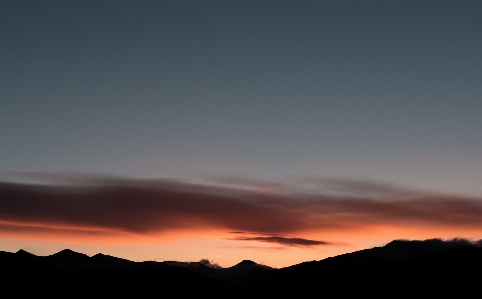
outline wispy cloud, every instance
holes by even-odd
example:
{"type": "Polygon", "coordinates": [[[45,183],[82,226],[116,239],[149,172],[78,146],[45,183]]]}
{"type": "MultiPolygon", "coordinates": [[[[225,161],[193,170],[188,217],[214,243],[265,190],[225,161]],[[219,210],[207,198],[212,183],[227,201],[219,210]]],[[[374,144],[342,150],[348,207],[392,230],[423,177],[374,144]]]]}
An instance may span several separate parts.
{"type": "MultiPolygon", "coordinates": [[[[95,184],[47,185],[0,183],[0,221],[12,231],[16,225],[19,232],[34,231],[49,228],[66,228],[70,231],[91,229],[104,232],[109,231],[142,234],[172,230],[186,230],[212,228],[238,232],[249,232],[257,235],[253,236],[239,235],[238,240],[266,242],[287,245],[323,245],[323,241],[312,240],[290,237],[304,231],[320,231],[355,230],[377,225],[393,225],[401,227],[410,225],[481,229],[482,217],[482,199],[415,192],[400,193],[397,188],[366,184],[356,184],[356,189],[383,190],[384,197],[351,194],[340,196],[317,193],[260,193],[235,188],[200,185],[172,181],[113,179],[97,179],[95,184]],[[391,191],[395,196],[389,197],[391,191]]],[[[354,185],[347,181],[347,189],[352,190],[354,185]]]]}
{"type": "Polygon", "coordinates": [[[227,186],[232,187],[245,188],[257,190],[255,189],[264,189],[277,190],[284,189],[287,185],[283,184],[270,181],[244,177],[238,176],[207,176],[206,180],[213,183],[227,186]]]}
{"type": "Polygon", "coordinates": [[[313,177],[304,177],[297,180],[298,183],[305,188],[332,195],[345,196],[370,197],[375,197],[379,198],[384,197],[405,196],[415,192],[420,193],[420,191],[415,191],[405,187],[397,186],[396,185],[384,182],[347,178],[335,178],[313,177]]]}
{"type": "Polygon", "coordinates": [[[248,246],[245,245],[241,246],[220,246],[216,248],[223,249],[237,249],[256,250],[265,250],[272,251],[272,250],[281,251],[286,250],[290,247],[284,246],[248,246]]]}

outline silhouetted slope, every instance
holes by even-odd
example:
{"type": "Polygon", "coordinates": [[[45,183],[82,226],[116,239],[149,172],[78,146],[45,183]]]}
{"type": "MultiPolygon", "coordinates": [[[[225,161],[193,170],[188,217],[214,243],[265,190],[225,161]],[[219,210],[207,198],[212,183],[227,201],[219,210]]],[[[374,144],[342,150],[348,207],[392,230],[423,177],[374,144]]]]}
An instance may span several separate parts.
{"type": "Polygon", "coordinates": [[[263,284],[257,286],[256,290],[259,294],[268,296],[308,296],[313,293],[323,295],[342,297],[357,296],[361,295],[380,298],[391,297],[406,297],[415,298],[453,295],[454,296],[467,295],[476,290],[479,281],[482,277],[478,272],[473,270],[482,267],[482,249],[467,242],[445,242],[437,240],[425,241],[394,241],[383,247],[364,250],[314,262],[308,262],[281,269],[274,278],[263,284]]]}
{"type": "Polygon", "coordinates": [[[422,241],[417,240],[413,241],[403,240],[395,240],[382,247],[376,247],[371,249],[367,249],[334,257],[328,259],[336,259],[337,262],[351,262],[359,264],[369,263],[377,259],[386,259],[391,261],[400,262],[418,257],[432,254],[446,251],[457,248],[475,247],[475,245],[465,240],[457,240],[445,241],[438,239],[431,239],[422,241]]]}

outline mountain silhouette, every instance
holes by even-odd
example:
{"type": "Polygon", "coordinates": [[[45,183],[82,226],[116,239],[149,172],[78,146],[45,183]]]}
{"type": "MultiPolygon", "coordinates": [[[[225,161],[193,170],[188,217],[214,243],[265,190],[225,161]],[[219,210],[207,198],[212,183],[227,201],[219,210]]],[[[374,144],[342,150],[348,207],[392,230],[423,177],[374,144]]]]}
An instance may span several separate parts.
{"type": "Polygon", "coordinates": [[[16,297],[83,298],[186,298],[205,296],[212,298],[229,298],[297,297],[319,296],[338,297],[367,296],[378,298],[469,296],[472,292],[477,292],[481,276],[478,272],[482,265],[482,249],[479,244],[459,239],[448,241],[434,239],[422,241],[395,240],[384,246],[354,252],[316,261],[306,262],[277,270],[246,259],[230,268],[214,268],[200,262],[135,262],[99,253],[91,257],[66,249],[49,256],[36,256],[23,250],[13,253],[0,251],[0,263],[3,272],[2,285],[5,293],[12,292],[16,297]]]}

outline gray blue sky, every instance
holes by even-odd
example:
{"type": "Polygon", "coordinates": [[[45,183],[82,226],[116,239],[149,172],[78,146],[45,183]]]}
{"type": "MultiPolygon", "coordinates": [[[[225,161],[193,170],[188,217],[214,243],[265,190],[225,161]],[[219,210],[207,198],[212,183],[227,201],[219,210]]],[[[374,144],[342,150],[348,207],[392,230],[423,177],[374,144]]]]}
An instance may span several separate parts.
{"type": "Polygon", "coordinates": [[[208,258],[226,267],[245,259],[279,267],[384,244],[394,239],[460,238],[481,239],[482,197],[482,1],[10,1],[0,0],[0,251],[16,251],[21,248],[42,256],[68,248],[91,255],[99,252],[134,260],[169,260],[192,261],[208,258]]]}
{"type": "Polygon", "coordinates": [[[380,181],[417,189],[482,196],[482,3],[478,1],[0,1],[1,92],[0,121],[0,169],[4,180],[14,180],[13,172],[101,174],[131,178],[177,178],[186,180],[218,177],[278,182],[303,178],[346,178],[369,181],[380,181]]]}

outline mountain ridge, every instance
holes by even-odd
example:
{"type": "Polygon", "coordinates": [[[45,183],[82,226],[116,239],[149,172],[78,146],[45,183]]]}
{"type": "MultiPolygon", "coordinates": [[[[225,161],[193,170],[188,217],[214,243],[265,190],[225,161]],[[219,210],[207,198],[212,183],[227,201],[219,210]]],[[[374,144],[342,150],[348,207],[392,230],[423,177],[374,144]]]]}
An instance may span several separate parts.
{"type": "Polygon", "coordinates": [[[140,298],[149,296],[154,293],[166,298],[184,298],[203,295],[220,298],[228,294],[232,297],[239,297],[308,296],[313,292],[322,290],[328,294],[337,294],[342,297],[363,294],[381,298],[396,290],[396,296],[429,297],[451,294],[455,295],[474,290],[481,278],[480,274],[471,275],[472,270],[482,267],[482,250],[481,243],[458,239],[446,241],[438,239],[419,241],[395,240],[383,246],[353,252],[317,261],[306,262],[279,269],[258,264],[250,260],[244,260],[231,267],[225,268],[212,268],[200,262],[176,262],[172,261],[158,262],[135,262],[99,253],[91,257],[71,250],[64,250],[48,256],[36,256],[24,250],[20,250],[14,253],[0,251],[0,264],[9,275],[3,282],[7,288],[19,279],[24,283],[35,287],[22,289],[22,297],[28,297],[30,290],[55,298],[62,298],[62,294],[71,292],[73,298],[89,297],[104,298],[114,297],[121,298],[140,298]]]}

